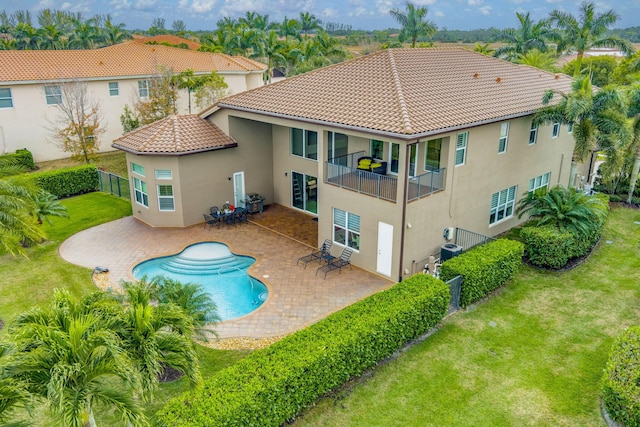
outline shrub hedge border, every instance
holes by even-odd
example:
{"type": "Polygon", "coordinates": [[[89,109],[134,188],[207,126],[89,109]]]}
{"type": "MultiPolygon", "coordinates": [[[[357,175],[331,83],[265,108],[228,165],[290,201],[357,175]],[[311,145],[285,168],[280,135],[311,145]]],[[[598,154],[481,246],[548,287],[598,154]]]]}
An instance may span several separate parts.
{"type": "Polygon", "coordinates": [[[232,426],[278,426],[294,418],[304,408],[314,403],[317,399],[390,356],[408,342],[424,334],[436,326],[445,316],[450,298],[448,286],[443,282],[425,274],[417,274],[385,291],[375,294],[283,339],[267,348],[255,352],[206,381],[203,389],[187,393],[169,402],[156,416],[161,425],[174,427],[199,425],[232,426]]]}
{"type": "Polygon", "coordinates": [[[28,175],[29,179],[32,179],[37,186],[59,198],[62,198],[85,193],[97,191],[99,187],[99,181],[97,168],[94,164],[85,165],[43,172],[38,172],[28,175]]]}
{"type": "Polygon", "coordinates": [[[524,251],[524,245],[520,242],[507,239],[500,239],[472,249],[442,263],[440,274],[440,278],[445,281],[451,280],[458,275],[462,276],[462,281],[460,299],[460,306],[465,307],[481,299],[494,290],[500,287],[513,278],[522,262],[524,251]]]}

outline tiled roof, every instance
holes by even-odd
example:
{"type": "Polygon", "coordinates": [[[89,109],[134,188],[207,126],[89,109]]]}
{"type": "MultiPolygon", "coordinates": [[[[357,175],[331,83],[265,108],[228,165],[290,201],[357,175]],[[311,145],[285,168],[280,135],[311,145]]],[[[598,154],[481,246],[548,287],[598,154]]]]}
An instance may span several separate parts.
{"type": "Polygon", "coordinates": [[[201,44],[192,40],[181,37],[175,35],[167,34],[161,34],[154,36],[150,37],[138,36],[134,36],[133,40],[136,42],[145,44],[148,43],[168,43],[172,45],[178,45],[183,44],[187,45],[189,49],[196,50],[201,46],[201,44]]]}
{"type": "Polygon", "coordinates": [[[196,115],[172,115],[158,121],[135,130],[113,141],[112,147],[136,154],[171,155],[181,155],[227,148],[238,146],[236,141],[224,133],[221,129],[196,115]]]}
{"type": "Polygon", "coordinates": [[[324,68],[225,98],[219,101],[218,106],[313,122],[318,122],[346,128],[354,128],[409,139],[532,113],[542,105],[541,100],[546,89],[570,91],[571,79],[566,75],[548,73],[532,67],[518,65],[460,48],[432,48],[428,49],[390,49],[324,68]]]}
{"type": "Polygon", "coordinates": [[[221,74],[232,73],[263,72],[267,67],[259,62],[219,53],[198,52],[190,50],[159,45],[147,45],[131,41],[99,49],[89,50],[0,50],[0,64],[11,64],[11,66],[0,66],[0,82],[16,82],[70,79],[82,79],[141,76],[150,76],[158,73],[158,67],[172,68],[176,74],[191,68],[197,73],[208,73],[214,70],[221,74]]]}

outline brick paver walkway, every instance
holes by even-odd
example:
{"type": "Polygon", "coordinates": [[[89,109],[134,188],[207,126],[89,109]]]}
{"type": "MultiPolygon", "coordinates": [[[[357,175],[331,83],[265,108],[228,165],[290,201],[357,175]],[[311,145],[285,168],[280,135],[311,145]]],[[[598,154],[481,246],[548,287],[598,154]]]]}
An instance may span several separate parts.
{"type": "Polygon", "coordinates": [[[306,269],[296,264],[298,258],[309,253],[313,247],[269,230],[255,223],[207,229],[202,224],[185,228],[153,228],[131,217],[121,219],[85,230],[67,239],[60,247],[60,255],[69,262],[89,268],[100,266],[109,268],[110,281],[115,284],[123,279],[132,280],[131,270],[138,263],[150,258],[176,254],[190,244],[206,241],[224,242],[235,254],[248,255],[256,258],[256,262],[248,271],[268,286],[269,294],[264,304],[254,312],[243,317],[223,322],[215,327],[221,338],[241,337],[262,338],[288,334],[319,320],[331,313],[392,285],[390,281],[355,267],[332,272],[324,280],[322,272],[315,276],[317,265],[309,264],[306,269]]]}

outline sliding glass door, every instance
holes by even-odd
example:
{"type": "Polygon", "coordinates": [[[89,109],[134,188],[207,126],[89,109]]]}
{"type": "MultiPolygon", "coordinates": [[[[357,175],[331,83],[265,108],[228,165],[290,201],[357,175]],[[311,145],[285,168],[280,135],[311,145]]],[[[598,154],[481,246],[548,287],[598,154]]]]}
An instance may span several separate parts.
{"type": "Polygon", "coordinates": [[[297,172],[291,171],[291,182],[292,206],[310,213],[317,214],[317,177],[312,176],[297,172]]]}

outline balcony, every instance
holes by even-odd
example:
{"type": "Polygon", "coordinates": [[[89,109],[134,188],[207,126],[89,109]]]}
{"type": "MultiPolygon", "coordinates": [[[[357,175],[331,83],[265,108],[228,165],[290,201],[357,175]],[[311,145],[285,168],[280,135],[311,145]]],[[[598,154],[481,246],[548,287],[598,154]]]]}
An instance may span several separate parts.
{"type": "MultiPolygon", "coordinates": [[[[359,193],[396,203],[397,198],[398,180],[396,176],[388,176],[362,170],[356,168],[358,158],[364,156],[366,152],[362,151],[334,158],[325,163],[325,183],[355,191],[359,193]]],[[[407,198],[409,202],[428,196],[444,188],[444,175],[445,169],[441,168],[409,179],[407,198]]]]}

